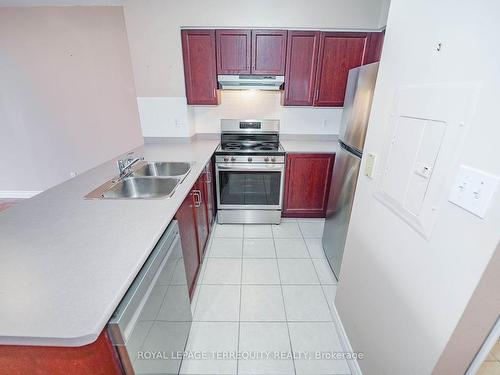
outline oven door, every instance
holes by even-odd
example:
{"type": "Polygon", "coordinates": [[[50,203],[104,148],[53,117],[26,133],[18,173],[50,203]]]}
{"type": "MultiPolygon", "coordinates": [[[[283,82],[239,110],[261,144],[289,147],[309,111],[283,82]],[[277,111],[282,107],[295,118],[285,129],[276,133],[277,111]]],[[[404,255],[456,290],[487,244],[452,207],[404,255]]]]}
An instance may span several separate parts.
{"type": "Polygon", "coordinates": [[[216,163],[216,173],[217,205],[218,209],[266,209],[281,210],[284,180],[284,164],[234,164],[216,163]]]}

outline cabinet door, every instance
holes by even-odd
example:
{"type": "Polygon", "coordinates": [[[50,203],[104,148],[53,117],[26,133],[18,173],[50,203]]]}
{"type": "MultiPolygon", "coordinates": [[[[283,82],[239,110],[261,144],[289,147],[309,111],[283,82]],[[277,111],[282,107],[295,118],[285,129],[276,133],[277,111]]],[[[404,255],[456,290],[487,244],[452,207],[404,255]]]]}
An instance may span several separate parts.
{"type": "Polygon", "coordinates": [[[282,104],[286,106],[311,106],[313,102],[317,61],[319,47],[320,33],[313,31],[289,31],[287,41],[286,73],[285,74],[285,90],[282,104]]]}
{"type": "Polygon", "coordinates": [[[217,74],[250,74],[251,72],[250,66],[251,54],[251,34],[250,30],[241,30],[237,29],[233,30],[228,29],[226,30],[216,30],[217,60],[217,74]]]}
{"type": "Polygon", "coordinates": [[[284,210],[283,217],[325,217],[332,170],[334,159],[334,154],[288,154],[286,162],[285,189],[284,210]]]}
{"type": "Polygon", "coordinates": [[[365,53],[368,41],[369,33],[351,33],[321,32],[316,84],[316,89],[314,102],[314,106],[325,106],[342,107],[343,105],[349,69],[363,65],[365,53]]]}
{"type": "Polygon", "coordinates": [[[175,215],[175,218],[178,222],[186,274],[190,296],[192,296],[198,273],[200,262],[198,247],[197,232],[195,213],[195,204],[193,191],[191,191],[185,199],[175,215]]]}
{"type": "Polygon", "coordinates": [[[197,181],[193,187],[195,195],[195,213],[199,253],[200,263],[202,262],[208,237],[209,231],[209,226],[207,218],[207,201],[204,187],[205,181],[205,176],[206,175],[202,174],[197,181]]]}
{"type": "Polygon", "coordinates": [[[201,105],[215,105],[219,103],[219,98],[217,90],[215,42],[215,30],[181,30],[186,93],[187,103],[192,105],[196,104],[201,105]]]}
{"type": "Polygon", "coordinates": [[[251,74],[278,75],[284,75],[285,70],[286,42],[287,30],[251,30],[252,42],[251,48],[252,52],[251,74]]]}
{"type": "Polygon", "coordinates": [[[215,216],[215,199],[214,176],[213,172],[214,170],[212,161],[209,161],[205,167],[204,176],[204,194],[206,202],[206,211],[208,227],[210,233],[214,220],[215,216]]]}
{"type": "Polygon", "coordinates": [[[385,33],[385,31],[381,32],[376,32],[370,33],[368,46],[364,60],[364,64],[368,64],[380,61],[385,33]]]}

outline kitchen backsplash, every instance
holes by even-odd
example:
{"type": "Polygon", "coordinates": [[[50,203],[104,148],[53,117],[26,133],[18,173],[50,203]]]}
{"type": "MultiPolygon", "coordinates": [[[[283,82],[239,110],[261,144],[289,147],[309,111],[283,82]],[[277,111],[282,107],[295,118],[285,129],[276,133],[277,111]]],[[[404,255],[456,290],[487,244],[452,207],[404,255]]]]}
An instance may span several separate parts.
{"type": "Polygon", "coordinates": [[[196,133],[215,133],[220,131],[220,118],[265,118],[281,120],[281,134],[325,134],[334,135],[338,133],[343,108],[291,107],[284,107],[280,105],[281,92],[249,90],[245,91],[223,91],[221,104],[217,106],[187,106],[185,97],[137,97],[142,130],[145,137],[184,137],[191,136],[196,133]]]}

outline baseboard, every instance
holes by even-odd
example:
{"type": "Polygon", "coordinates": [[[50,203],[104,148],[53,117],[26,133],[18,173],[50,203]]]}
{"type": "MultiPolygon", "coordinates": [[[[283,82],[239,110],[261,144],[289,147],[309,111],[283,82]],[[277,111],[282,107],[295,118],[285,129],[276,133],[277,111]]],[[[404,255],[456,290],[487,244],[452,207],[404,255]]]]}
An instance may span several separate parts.
{"type": "Polygon", "coordinates": [[[0,199],[25,199],[30,198],[42,192],[40,191],[0,191],[0,199]]]}
{"type": "MultiPolygon", "coordinates": [[[[333,305],[332,315],[337,331],[343,351],[346,352],[353,352],[353,350],[349,340],[346,332],[344,328],[337,310],[335,306],[333,305]]],[[[361,369],[357,360],[347,360],[348,365],[350,369],[352,375],[362,375],[361,369]]]]}

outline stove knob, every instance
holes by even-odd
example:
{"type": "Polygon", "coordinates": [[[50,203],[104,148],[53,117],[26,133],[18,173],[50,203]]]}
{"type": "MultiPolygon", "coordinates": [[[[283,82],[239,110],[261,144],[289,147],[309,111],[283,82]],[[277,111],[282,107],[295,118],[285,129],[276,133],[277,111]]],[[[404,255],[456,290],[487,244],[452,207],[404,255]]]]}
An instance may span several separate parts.
{"type": "Polygon", "coordinates": [[[274,158],[273,156],[271,159],[271,163],[272,161],[274,163],[276,160],[275,156],[274,158]]]}
{"type": "Polygon", "coordinates": [[[231,161],[233,162],[237,160],[236,159],[235,157],[231,157],[231,161]]]}
{"type": "Polygon", "coordinates": [[[269,162],[270,158],[269,160],[269,157],[265,157],[264,160],[265,162],[269,162]]]}
{"type": "Polygon", "coordinates": [[[248,161],[251,162],[253,160],[252,157],[248,157],[248,161]]]}
{"type": "Polygon", "coordinates": [[[229,161],[229,157],[225,156],[224,159],[225,162],[229,161]]]}

